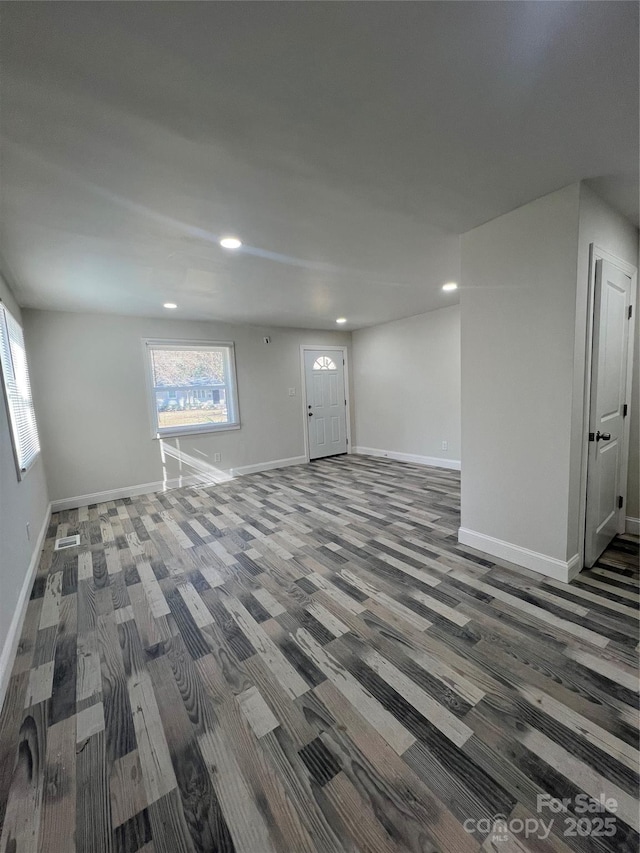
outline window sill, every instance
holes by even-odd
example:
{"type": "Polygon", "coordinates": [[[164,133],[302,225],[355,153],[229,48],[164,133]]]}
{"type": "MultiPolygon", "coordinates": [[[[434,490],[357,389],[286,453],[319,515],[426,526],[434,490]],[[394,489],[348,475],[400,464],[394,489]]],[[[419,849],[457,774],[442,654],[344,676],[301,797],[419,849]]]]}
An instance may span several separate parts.
{"type": "Polygon", "coordinates": [[[41,451],[37,451],[39,452],[33,457],[28,466],[24,468],[20,468],[17,466],[18,481],[21,482],[26,478],[35,465],[37,461],[41,455],[41,451]]]}
{"type": "Polygon", "coordinates": [[[160,440],[178,437],[184,437],[215,433],[233,430],[239,430],[242,424],[230,424],[212,425],[199,427],[187,428],[165,429],[157,432],[152,435],[152,439],[156,440],[160,440]]]}

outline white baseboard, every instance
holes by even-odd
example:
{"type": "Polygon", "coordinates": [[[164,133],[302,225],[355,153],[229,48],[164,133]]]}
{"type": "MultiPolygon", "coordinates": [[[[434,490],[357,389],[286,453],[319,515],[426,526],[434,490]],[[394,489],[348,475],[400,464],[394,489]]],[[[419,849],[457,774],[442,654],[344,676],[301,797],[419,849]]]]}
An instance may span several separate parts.
{"type": "Polygon", "coordinates": [[[278,468],[287,467],[295,465],[306,464],[308,460],[305,456],[298,456],[261,463],[230,469],[231,476],[240,476],[278,468]]]}
{"type": "Polygon", "coordinates": [[[164,491],[190,485],[213,482],[200,475],[190,475],[167,480],[129,486],[121,488],[56,500],[52,501],[51,508],[53,513],[64,510],[102,503],[149,493],[164,491]]]}
{"type": "Polygon", "coordinates": [[[354,447],[352,453],[387,458],[399,461],[420,465],[445,468],[453,470],[461,470],[461,461],[437,457],[432,457],[366,447],[354,447]]]}
{"type": "Polygon", "coordinates": [[[20,639],[33,582],[38,566],[51,515],[51,503],[47,507],[43,522],[34,546],[30,562],[26,572],[21,590],[15,606],[11,623],[0,657],[0,711],[3,705],[20,639]]]}
{"type": "Polygon", "coordinates": [[[566,583],[573,579],[581,570],[579,554],[574,555],[568,562],[483,534],[460,527],[458,533],[458,541],[462,544],[473,548],[486,554],[509,562],[566,583]]]}
{"type": "Polygon", "coordinates": [[[636,518],[627,516],[625,520],[625,532],[631,534],[640,535],[640,518],[636,518]]]}
{"type": "Polygon", "coordinates": [[[299,456],[235,468],[227,472],[220,470],[217,475],[208,476],[206,473],[189,475],[163,481],[158,481],[72,497],[52,501],[51,510],[55,513],[63,510],[107,502],[130,497],[194,485],[209,485],[226,482],[234,477],[292,465],[303,464],[307,462],[306,456],[299,456]]]}

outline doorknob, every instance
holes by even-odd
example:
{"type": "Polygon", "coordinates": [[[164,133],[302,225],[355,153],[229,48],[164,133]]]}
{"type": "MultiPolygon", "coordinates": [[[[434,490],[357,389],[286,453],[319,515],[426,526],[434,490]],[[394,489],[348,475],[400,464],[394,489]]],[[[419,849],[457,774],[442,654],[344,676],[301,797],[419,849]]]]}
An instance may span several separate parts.
{"type": "Polygon", "coordinates": [[[313,413],[312,412],[308,412],[308,416],[311,417],[313,416],[313,413]]]}
{"type": "Polygon", "coordinates": [[[596,441],[602,440],[604,441],[608,441],[612,438],[610,433],[602,433],[599,431],[597,431],[596,436],[596,441]]]}

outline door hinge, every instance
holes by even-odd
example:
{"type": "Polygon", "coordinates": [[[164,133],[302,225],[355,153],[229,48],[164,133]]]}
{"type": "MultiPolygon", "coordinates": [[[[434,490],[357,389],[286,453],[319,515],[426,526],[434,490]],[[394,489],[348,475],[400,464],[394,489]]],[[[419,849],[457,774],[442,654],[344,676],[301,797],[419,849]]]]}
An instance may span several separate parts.
{"type": "Polygon", "coordinates": [[[631,305],[629,305],[628,310],[628,319],[631,319],[633,310],[633,306],[631,305]]]}
{"type": "Polygon", "coordinates": [[[628,406],[625,402],[625,404],[623,404],[623,418],[627,416],[628,412],[628,406]]]}
{"type": "Polygon", "coordinates": [[[620,496],[619,495],[617,504],[619,509],[623,507],[623,505],[624,501],[622,496],[620,496]]]}
{"type": "Polygon", "coordinates": [[[595,433],[591,432],[589,432],[588,437],[589,442],[591,442],[595,441],[595,433]]]}

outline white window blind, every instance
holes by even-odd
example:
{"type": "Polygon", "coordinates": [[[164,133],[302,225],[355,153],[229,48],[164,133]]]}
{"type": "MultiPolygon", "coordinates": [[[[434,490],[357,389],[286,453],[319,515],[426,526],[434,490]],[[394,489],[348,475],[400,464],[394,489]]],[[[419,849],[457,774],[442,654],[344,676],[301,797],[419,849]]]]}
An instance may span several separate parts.
{"type": "Polygon", "coordinates": [[[0,302],[0,359],[4,386],[17,464],[20,474],[24,474],[35,460],[40,452],[40,446],[30,384],[26,354],[22,328],[9,311],[0,302]]]}

